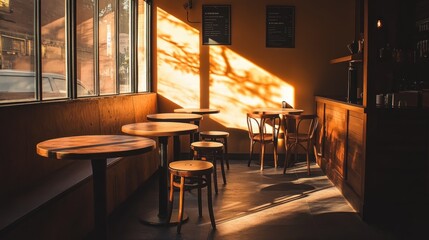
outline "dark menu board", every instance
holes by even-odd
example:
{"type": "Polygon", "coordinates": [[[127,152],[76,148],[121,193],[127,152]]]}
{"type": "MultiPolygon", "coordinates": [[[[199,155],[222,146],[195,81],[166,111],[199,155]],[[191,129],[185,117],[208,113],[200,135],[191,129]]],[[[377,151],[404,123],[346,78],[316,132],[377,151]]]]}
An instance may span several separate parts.
{"type": "Polygon", "coordinates": [[[295,48],[295,6],[266,6],[266,47],[279,48],[295,48]]]}
{"type": "Polygon", "coordinates": [[[203,45],[231,45],[231,5],[202,5],[202,19],[203,23],[202,30],[202,37],[203,45]]]}

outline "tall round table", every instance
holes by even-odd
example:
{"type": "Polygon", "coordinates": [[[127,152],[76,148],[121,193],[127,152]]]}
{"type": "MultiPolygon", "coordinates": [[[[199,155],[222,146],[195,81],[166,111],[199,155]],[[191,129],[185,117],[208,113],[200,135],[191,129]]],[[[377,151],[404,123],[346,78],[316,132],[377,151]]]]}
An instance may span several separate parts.
{"type": "MultiPolygon", "coordinates": [[[[152,212],[147,216],[143,216],[140,220],[144,223],[152,225],[160,225],[175,224],[178,222],[168,222],[168,156],[168,138],[172,136],[176,136],[195,133],[198,129],[198,126],[194,124],[177,122],[143,122],[139,123],[129,124],[122,126],[122,132],[133,135],[149,137],[158,137],[160,152],[159,179],[159,206],[157,214],[152,212]]],[[[176,217],[171,219],[177,219],[176,217]]]]}
{"type": "Polygon", "coordinates": [[[37,154],[44,157],[59,159],[82,160],[91,160],[93,175],[94,209],[94,217],[95,239],[107,239],[107,214],[106,191],[106,172],[107,158],[121,157],[142,154],[153,150],[157,143],[152,139],[140,137],[123,135],[84,135],[82,136],[76,136],[57,138],[44,141],[37,144],[36,147],[37,154]]]}
{"type": "MultiPolygon", "coordinates": [[[[203,118],[203,116],[199,114],[185,113],[158,113],[156,114],[149,114],[146,116],[147,120],[151,121],[162,122],[176,122],[193,123],[199,127],[200,123],[200,122],[203,118]]],[[[179,136],[174,136],[174,159],[176,160],[180,159],[180,149],[181,149],[179,136]]],[[[197,131],[193,133],[190,133],[190,143],[191,143],[195,140],[193,139],[197,139],[197,135],[198,131],[197,131]]],[[[191,150],[190,152],[190,156],[192,156],[191,150]]]]}

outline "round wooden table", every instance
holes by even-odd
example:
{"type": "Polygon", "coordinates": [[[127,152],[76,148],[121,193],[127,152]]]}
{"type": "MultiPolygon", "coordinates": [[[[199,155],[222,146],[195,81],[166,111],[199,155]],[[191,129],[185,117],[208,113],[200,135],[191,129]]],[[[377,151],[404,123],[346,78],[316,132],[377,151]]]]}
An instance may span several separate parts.
{"type": "Polygon", "coordinates": [[[37,144],[36,149],[38,155],[45,157],[58,159],[81,160],[91,160],[93,175],[94,209],[94,217],[95,239],[107,239],[107,215],[106,192],[106,172],[107,158],[121,157],[142,154],[153,150],[157,143],[152,139],[140,137],[123,135],[84,135],[82,136],[76,136],[57,138],[44,141],[37,144]]]}
{"type": "Polygon", "coordinates": [[[208,114],[213,114],[218,113],[221,111],[217,109],[203,108],[177,108],[179,109],[174,109],[174,112],[177,113],[184,113],[199,114],[203,114],[201,115],[208,114]]]}
{"type": "Polygon", "coordinates": [[[150,215],[146,217],[145,216],[141,218],[141,222],[153,225],[158,225],[177,224],[177,222],[168,222],[168,158],[167,154],[168,142],[168,137],[188,134],[192,134],[198,130],[198,126],[194,124],[177,122],[144,122],[140,123],[129,124],[122,126],[122,132],[133,135],[152,137],[158,137],[160,150],[159,181],[159,207],[157,213],[150,213],[150,215]]]}
{"type": "Polygon", "coordinates": [[[300,109],[288,108],[270,108],[267,107],[263,108],[257,108],[252,110],[253,113],[257,113],[274,114],[283,114],[281,115],[288,114],[300,114],[305,110],[300,109]]]}
{"type": "MultiPolygon", "coordinates": [[[[167,122],[176,122],[193,123],[199,127],[200,123],[200,120],[204,119],[203,118],[203,116],[199,114],[183,113],[159,113],[155,114],[150,114],[146,116],[148,121],[167,122]]],[[[181,149],[179,136],[177,135],[178,136],[174,136],[174,145],[173,149],[174,153],[174,159],[179,161],[180,157],[180,149],[181,149]]],[[[198,131],[193,132],[195,133],[190,133],[190,143],[194,142],[195,139],[198,139],[198,131]]],[[[190,158],[192,155],[191,150],[190,152],[190,158]]]]}

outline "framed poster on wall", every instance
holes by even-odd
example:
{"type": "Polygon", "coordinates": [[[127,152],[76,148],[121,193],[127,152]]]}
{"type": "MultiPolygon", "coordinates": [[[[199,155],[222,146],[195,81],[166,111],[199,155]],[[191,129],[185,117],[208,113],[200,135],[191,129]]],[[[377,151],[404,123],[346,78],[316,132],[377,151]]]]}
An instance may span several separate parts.
{"type": "Polygon", "coordinates": [[[202,45],[231,45],[231,5],[202,5],[202,45]]]}
{"type": "Polygon", "coordinates": [[[266,6],[266,47],[271,48],[295,48],[295,6],[266,6]]]}

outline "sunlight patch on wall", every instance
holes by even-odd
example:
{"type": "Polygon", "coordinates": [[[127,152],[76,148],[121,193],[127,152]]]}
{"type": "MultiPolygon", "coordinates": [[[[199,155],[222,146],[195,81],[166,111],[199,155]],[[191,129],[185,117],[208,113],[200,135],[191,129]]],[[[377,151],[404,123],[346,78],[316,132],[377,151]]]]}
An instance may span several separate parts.
{"type": "Polygon", "coordinates": [[[200,78],[199,71],[200,67],[199,36],[199,32],[182,21],[161,9],[157,8],[157,46],[158,94],[183,107],[200,107],[200,78]]]}
{"type": "Polygon", "coordinates": [[[252,111],[252,109],[262,107],[280,107],[283,100],[287,101],[290,105],[294,106],[295,89],[283,80],[270,73],[224,46],[210,46],[210,108],[215,108],[220,109],[220,113],[210,117],[227,127],[247,130],[246,113],[252,111]]]}

